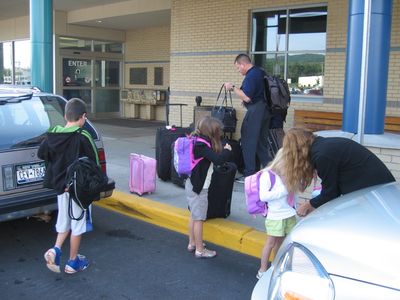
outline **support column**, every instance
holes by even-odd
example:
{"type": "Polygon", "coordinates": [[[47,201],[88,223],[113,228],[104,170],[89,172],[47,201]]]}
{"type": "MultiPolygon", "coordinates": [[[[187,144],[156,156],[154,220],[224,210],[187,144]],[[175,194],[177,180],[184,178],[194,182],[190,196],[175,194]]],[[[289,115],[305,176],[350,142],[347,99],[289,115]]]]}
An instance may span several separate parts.
{"type": "MultiPolygon", "coordinates": [[[[391,0],[383,1],[371,0],[371,12],[368,50],[366,99],[365,130],[365,134],[382,134],[384,131],[384,125],[388,72],[388,65],[390,49],[391,16],[392,4],[391,0]]],[[[359,112],[361,68],[364,8],[364,0],[351,0],[349,3],[349,24],[347,46],[346,69],[344,93],[343,118],[343,131],[357,133],[358,116],[359,112]]]]}
{"type": "Polygon", "coordinates": [[[46,92],[53,93],[53,5],[52,0],[30,0],[30,23],[31,51],[32,65],[31,69],[32,81],[32,85],[37,87],[46,92]]]}
{"type": "Polygon", "coordinates": [[[343,113],[343,131],[357,133],[358,116],[359,110],[360,88],[360,79],[362,55],[363,29],[364,7],[364,0],[349,0],[349,7],[348,29],[347,44],[346,69],[345,75],[343,113]]]}
{"type": "Polygon", "coordinates": [[[365,134],[384,134],[385,114],[387,98],[387,93],[388,71],[390,51],[391,23],[392,0],[387,0],[383,1],[377,0],[372,0],[371,13],[371,19],[369,52],[366,102],[365,113],[365,134]]]}

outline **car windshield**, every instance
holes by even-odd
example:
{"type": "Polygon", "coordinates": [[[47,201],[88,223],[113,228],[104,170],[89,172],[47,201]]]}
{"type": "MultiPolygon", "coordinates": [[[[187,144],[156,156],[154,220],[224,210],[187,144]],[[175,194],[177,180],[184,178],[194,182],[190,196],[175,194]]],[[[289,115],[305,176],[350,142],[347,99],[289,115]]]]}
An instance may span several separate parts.
{"type": "MultiPolygon", "coordinates": [[[[30,99],[25,99],[20,101],[10,102],[5,102],[0,105],[0,151],[11,149],[35,146],[39,145],[48,129],[56,125],[65,125],[64,112],[65,103],[62,98],[53,96],[34,96],[30,99]]],[[[96,134],[92,128],[88,124],[84,129],[88,129],[94,138],[97,138],[96,134]]]]}

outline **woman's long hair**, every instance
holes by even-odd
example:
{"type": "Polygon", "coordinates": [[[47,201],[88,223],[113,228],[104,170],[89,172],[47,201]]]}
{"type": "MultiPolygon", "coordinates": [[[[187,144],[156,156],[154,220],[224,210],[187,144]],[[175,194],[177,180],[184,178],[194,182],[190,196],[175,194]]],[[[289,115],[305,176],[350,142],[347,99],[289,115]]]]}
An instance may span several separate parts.
{"type": "Polygon", "coordinates": [[[207,137],[210,139],[212,147],[213,150],[218,153],[222,152],[223,147],[221,142],[222,130],[223,125],[222,122],[215,118],[208,116],[206,116],[199,120],[197,127],[197,128],[194,133],[202,135],[207,137]]]}
{"type": "Polygon", "coordinates": [[[286,187],[289,192],[302,192],[311,184],[313,176],[314,169],[311,162],[310,152],[312,144],[316,136],[310,131],[300,128],[291,128],[286,133],[283,141],[282,152],[282,160],[285,162],[283,167],[286,187]]]}

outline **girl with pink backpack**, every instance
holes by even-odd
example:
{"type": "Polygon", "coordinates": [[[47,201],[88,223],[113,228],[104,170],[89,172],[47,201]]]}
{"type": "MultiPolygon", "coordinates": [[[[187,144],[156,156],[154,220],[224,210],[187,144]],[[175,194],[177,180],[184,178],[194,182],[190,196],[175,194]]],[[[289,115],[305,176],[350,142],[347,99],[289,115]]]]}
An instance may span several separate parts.
{"type": "Polygon", "coordinates": [[[290,176],[294,170],[290,170],[286,164],[282,150],[280,149],[273,160],[268,167],[261,171],[259,179],[259,194],[260,200],[267,203],[268,207],[268,213],[266,214],[265,225],[268,237],[262,251],[260,268],[256,276],[259,280],[267,270],[270,255],[272,251],[277,252],[285,237],[292,229],[296,223],[296,212],[293,199],[300,189],[300,184],[297,186],[289,186],[285,183],[287,176],[290,176]]]}
{"type": "Polygon", "coordinates": [[[210,186],[213,169],[213,164],[220,165],[228,161],[231,155],[231,146],[228,144],[222,145],[221,139],[222,135],[222,123],[217,119],[207,116],[200,120],[195,131],[191,134],[196,140],[193,147],[193,157],[196,162],[191,170],[190,175],[185,184],[185,190],[190,212],[189,227],[189,243],[186,249],[190,252],[194,252],[196,258],[211,258],[216,256],[216,251],[206,249],[203,240],[203,222],[207,219],[208,199],[208,187],[210,186]]]}

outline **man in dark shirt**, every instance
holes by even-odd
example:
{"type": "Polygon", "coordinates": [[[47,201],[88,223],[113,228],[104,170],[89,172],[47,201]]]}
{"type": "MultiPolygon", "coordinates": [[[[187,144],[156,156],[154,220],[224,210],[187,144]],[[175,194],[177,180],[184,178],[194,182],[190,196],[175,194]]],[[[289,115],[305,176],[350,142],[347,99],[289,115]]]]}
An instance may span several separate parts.
{"type": "Polygon", "coordinates": [[[225,83],[225,87],[229,90],[233,91],[241,100],[247,111],[242,123],[241,132],[241,143],[244,162],[245,166],[243,176],[237,179],[238,182],[244,182],[244,177],[252,175],[256,172],[256,156],[263,167],[271,160],[268,153],[268,140],[267,142],[270,114],[265,99],[264,77],[265,73],[263,70],[253,65],[249,56],[245,54],[239,54],[235,59],[234,64],[239,73],[245,77],[240,88],[229,82],[225,83]]]}

